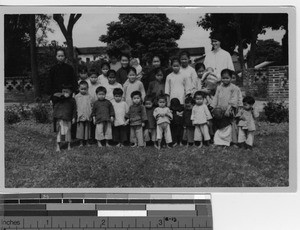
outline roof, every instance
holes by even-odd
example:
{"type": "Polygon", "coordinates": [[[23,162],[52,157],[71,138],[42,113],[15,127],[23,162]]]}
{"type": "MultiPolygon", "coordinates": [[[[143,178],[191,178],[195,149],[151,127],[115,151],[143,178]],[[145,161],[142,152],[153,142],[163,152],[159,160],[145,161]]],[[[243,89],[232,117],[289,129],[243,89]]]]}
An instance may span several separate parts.
{"type": "Polygon", "coordinates": [[[106,51],[107,47],[85,47],[79,48],[77,47],[75,48],[77,52],[79,55],[82,54],[92,54],[90,55],[101,54],[106,53],[106,51]]]}
{"type": "Polygon", "coordinates": [[[191,55],[189,56],[203,56],[201,55],[205,54],[205,48],[203,47],[192,47],[188,48],[181,48],[180,47],[179,52],[186,51],[191,55]]]}

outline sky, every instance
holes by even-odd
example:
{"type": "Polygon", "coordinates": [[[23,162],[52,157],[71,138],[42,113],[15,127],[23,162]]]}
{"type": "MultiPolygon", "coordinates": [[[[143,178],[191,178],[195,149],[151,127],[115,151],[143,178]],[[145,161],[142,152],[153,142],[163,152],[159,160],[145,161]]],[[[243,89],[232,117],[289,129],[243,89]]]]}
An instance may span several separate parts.
{"type": "MultiPolygon", "coordinates": [[[[107,24],[113,21],[118,21],[118,13],[110,13],[106,14],[83,14],[82,17],[78,20],[73,29],[73,34],[74,46],[79,47],[85,47],[106,46],[106,44],[99,41],[99,37],[107,32],[107,24]]],[[[167,15],[172,21],[172,19],[179,23],[183,23],[184,27],[184,30],[181,38],[177,41],[179,48],[198,47],[204,47],[206,52],[211,49],[211,46],[209,36],[210,31],[206,31],[200,27],[197,26],[197,21],[199,20],[200,16],[204,16],[204,14],[194,13],[167,13],[167,15]]],[[[61,46],[65,40],[57,24],[54,20],[51,20],[50,27],[54,29],[54,33],[48,33],[48,41],[54,40],[58,41],[61,46]]],[[[273,39],[281,43],[281,40],[285,32],[284,30],[276,31],[268,30],[265,35],[259,35],[258,39],[273,39]]],[[[65,15],[65,25],[68,20],[68,15],[65,15]]]]}

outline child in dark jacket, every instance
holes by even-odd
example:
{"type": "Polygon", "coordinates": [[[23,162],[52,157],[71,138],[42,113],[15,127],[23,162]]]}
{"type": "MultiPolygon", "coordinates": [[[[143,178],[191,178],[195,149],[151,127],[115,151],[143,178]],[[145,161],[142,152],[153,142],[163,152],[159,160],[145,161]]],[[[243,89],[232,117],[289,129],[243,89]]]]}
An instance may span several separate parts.
{"type": "Polygon", "coordinates": [[[183,129],[183,105],[181,105],[179,99],[177,98],[172,98],[170,104],[170,109],[172,112],[173,116],[173,120],[171,121],[171,125],[170,125],[173,143],[173,147],[177,146],[178,144],[182,145],[183,129]]]}
{"type": "Polygon", "coordinates": [[[145,105],[147,117],[147,121],[145,122],[144,133],[144,140],[146,143],[148,142],[152,142],[156,145],[154,146],[157,147],[156,142],[156,120],[153,114],[155,108],[154,103],[154,98],[151,96],[147,95],[144,100],[146,101],[144,103],[145,105]]]}
{"type": "Polygon", "coordinates": [[[72,85],[63,85],[62,88],[62,92],[60,93],[55,93],[52,98],[52,99],[54,103],[53,118],[57,121],[56,123],[58,126],[57,143],[56,147],[56,151],[59,152],[60,150],[60,143],[64,141],[68,143],[68,150],[72,149],[71,148],[71,125],[75,123],[76,116],[77,114],[76,109],[76,102],[74,98],[72,96],[72,85]]]}
{"type": "Polygon", "coordinates": [[[194,142],[194,133],[195,127],[193,126],[191,118],[193,106],[194,101],[193,100],[191,97],[189,97],[185,99],[185,106],[183,114],[183,123],[184,131],[183,140],[187,141],[187,147],[189,146],[193,146],[194,142]]]}

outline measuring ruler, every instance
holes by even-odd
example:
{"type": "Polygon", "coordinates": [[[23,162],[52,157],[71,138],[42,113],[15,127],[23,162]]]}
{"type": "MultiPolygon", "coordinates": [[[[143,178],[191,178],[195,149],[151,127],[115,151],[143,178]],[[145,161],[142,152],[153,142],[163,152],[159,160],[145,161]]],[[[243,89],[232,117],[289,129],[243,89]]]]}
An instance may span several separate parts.
{"type": "Polygon", "coordinates": [[[22,230],[69,230],[120,229],[192,229],[213,230],[212,215],[211,198],[209,194],[196,194],[192,195],[182,194],[86,194],[9,194],[0,196],[0,222],[1,230],[15,229],[22,230]]]}

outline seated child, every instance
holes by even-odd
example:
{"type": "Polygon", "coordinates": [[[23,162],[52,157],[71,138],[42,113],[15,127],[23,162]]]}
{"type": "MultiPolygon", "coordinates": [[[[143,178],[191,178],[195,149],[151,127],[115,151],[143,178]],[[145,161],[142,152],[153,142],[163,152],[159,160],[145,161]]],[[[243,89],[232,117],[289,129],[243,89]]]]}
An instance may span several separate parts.
{"type": "Polygon", "coordinates": [[[152,96],[147,95],[145,98],[145,102],[144,102],[146,110],[147,118],[144,129],[144,139],[146,143],[152,141],[155,145],[155,147],[157,147],[156,142],[156,122],[155,118],[153,114],[155,108],[153,102],[154,100],[152,96]]]}
{"type": "Polygon", "coordinates": [[[253,108],[254,102],[255,104],[255,100],[254,98],[250,96],[246,96],[243,100],[243,108],[239,110],[237,114],[236,115],[239,119],[237,126],[238,126],[238,142],[241,148],[243,144],[246,149],[252,149],[253,144],[254,140],[254,132],[256,129],[255,124],[255,120],[259,115],[255,108],[253,108]]]}
{"type": "Polygon", "coordinates": [[[54,109],[53,112],[53,118],[56,119],[58,127],[57,141],[56,150],[58,153],[60,150],[60,143],[63,142],[67,142],[69,151],[71,148],[71,125],[75,123],[76,115],[76,102],[74,98],[72,96],[72,86],[70,85],[63,85],[62,88],[62,93],[55,93],[53,96],[54,109]]]}
{"type": "Polygon", "coordinates": [[[108,141],[112,139],[112,127],[111,127],[114,120],[115,114],[113,107],[111,102],[106,99],[105,98],[106,94],[106,90],[104,86],[100,86],[96,89],[96,93],[98,100],[94,102],[92,110],[93,123],[96,125],[95,136],[96,141],[97,139],[98,147],[102,147],[101,141],[106,139],[106,146],[110,147],[108,141]]]}
{"type": "Polygon", "coordinates": [[[183,123],[184,131],[183,140],[187,141],[187,147],[189,146],[193,146],[194,142],[194,133],[195,127],[194,127],[191,119],[193,106],[193,99],[190,97],[189,97],[185,99],[185,106],[183,114],[183,123]]]}
{"type": "Polygon", "coordinates": [[[167,147],[170,148],[169,144],[172,143],[172,139],[170,127],[170,121],[171,121],[173,117],[172,113],[168,107],[166,106],[167,102],[167,99],[164,97],[166,96],[161,95],[158,99],[158,106],[160,107],[155,108],[153,114],[156,120],[157,126],[157,140],[158,144],[157,145],[157,149],[160,149],[161,147],[161,143],[163,135],[164,135],[166,143],[167,143],[167,147]]]}

